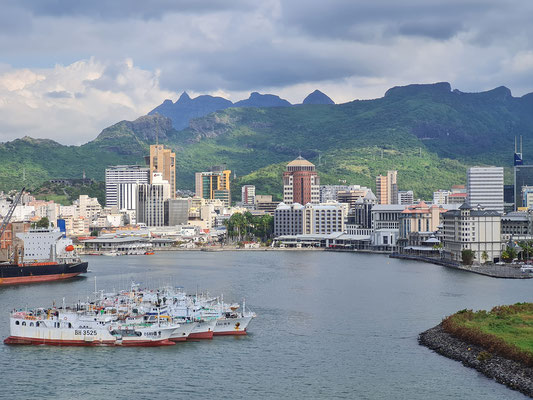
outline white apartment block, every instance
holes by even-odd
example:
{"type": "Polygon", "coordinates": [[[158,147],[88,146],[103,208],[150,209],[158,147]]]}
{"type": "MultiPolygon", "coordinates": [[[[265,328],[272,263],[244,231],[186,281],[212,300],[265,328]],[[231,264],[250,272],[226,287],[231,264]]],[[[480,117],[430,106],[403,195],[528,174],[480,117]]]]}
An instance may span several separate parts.
{"type": "Polygon", "coordinates": [[[348,211],[348,205],[334,202],[321,204],[308,204],[304,206],[297,203],[289,205],[282,203],[279,204],[274,214],[274,232],[275,236],[286,235],[313,234],[327,234],[344,231],[346,218],[348,211]]]}
{"type": "Polygon", "coordinates": [[[433,192],[433,204],[438,205],[443,205],[448,203],[448,197],[451,193],[452,192],[448,190],[444,190],[440,189],[440,190],[433,192]]]}
{"type": "Polygon", "coordinates": [[[471,207],[475,208],[479,205],[486,210],[492,210],[503,214],[504,208],[504,198],[503,194],[504,178],[504,167],[473,167],[468,169],[467,174],[467,199],[468,203],[471,207]]]}
{"type": "Polygon", "coordinates": [[[304,233],[309,234],[328,234],[336,232],[344,232],[345,228],[345,222],[348,211],[348,204],[332,203],[333,202],[315,205],[307,204],[304,211],[304,233]]]}
{"type": "Polygon", "coordinates": [[[106,192],[106,206],[118,206],[118,184],[146,184],[150,183],[150,175],[149,168],[135,165],[120,165],[116,166],[111,166],[105,170],[106,192]]]}
{"type": "Polygon", "coordinates": [[[97,199],[98,198],[92,198],[87,195],[80,195],[78,200],[74,201],[78,211],[78,216],[86,219],[90,221],[99,214],[102,210],[102,208],[97,199]]]}
{"type": "Polygon", "coordinates": [[[255,205],[255,203],[256,189],[254,185],[243,185],[241,189],[241,200],[244,206],[251,206],[255,205]]]}
{"type": "Polygon", "coordinates": [[[398,204],[403,205],[410,205],[414,204],[414,194],[412,190],[408,190],[410,191],[398,191],[398,204]]]}
{"type": "Polygon", "coordinates": [[[471,207],[465,203],[457,210],[450,210],[442,215],[444,252],[447,257],[455,261],[462,261],[462,250],[469,249],[475,253],[475,262],[483,263],[482,253],[487,252],[489,262],[499,260],[502,249],[506,246],[501,240],[501,216],[496,210],[486,210],[480,207],[471,207]]]}

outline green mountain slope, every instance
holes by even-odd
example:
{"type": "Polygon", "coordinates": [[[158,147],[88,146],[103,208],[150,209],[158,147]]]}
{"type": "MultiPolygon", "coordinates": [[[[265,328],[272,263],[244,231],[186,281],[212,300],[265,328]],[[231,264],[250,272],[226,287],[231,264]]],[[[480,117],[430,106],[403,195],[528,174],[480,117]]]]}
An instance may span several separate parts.
{"type": "Polygon", "coordinates": [[[106,165],[142,162],[149,145],[157,139],[173,148],[177,156],[177,188],[194,188],[194,172],[204,170],[214,164],[226,163],[239,176],[234,185],[246,183],[256,184],[259,193],[281,195],[281,174],[286,163],[300,154],[316,164],[323,183],[336,183],[340,180],[373,187],[375,176],[390,169],[399,169],[399,189],[414,189],[416,196],[429,197],[433,190],[464,182],[466,166],[480,164],[511,166],[514,135],[523,135],[526,158],[533,143],[533,93],[517,99],[504,87],[481,93],[464,93],[452,90],[447,82],[431,85],[412,85],[390,89],[383,98],[336,105],[303,105],[273,108],[229,108],[189,122],[189,128],[179,131],[173,129],[169,120],[159,115],[144,116],[132,122],[122,121],[106,129],[94,140],[82,146],[62,146],[52,141],[25,138],[0,145],[0,189],[19,188],[24,166],[27,182],[34,185],[55,177],[80,177],[84,169],[89,178],[102,180],[106,165]]]}

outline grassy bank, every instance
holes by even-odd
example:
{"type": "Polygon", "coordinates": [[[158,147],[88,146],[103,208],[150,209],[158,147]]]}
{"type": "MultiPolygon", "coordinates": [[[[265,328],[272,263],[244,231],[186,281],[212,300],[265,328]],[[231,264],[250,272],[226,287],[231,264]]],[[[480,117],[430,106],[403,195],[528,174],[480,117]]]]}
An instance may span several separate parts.
{"type": "Polygon", "coordinates": [[[480,357],[489,358],[494,354],[517,361],[529,366],[533,366],[533,303],[518,303],[514,305],[495,307],[489,312],[483,310],[475,312],[471,310],[462,310],[444,319],[442,324],[444,331],[468,343],[479,345],[486,350],[480,357]]]}

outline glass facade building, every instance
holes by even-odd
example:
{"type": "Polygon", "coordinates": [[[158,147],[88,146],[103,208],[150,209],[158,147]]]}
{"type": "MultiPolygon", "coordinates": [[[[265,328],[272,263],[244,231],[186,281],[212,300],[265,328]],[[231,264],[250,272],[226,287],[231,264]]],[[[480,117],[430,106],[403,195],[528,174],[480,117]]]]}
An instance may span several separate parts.
{"type": "Polygon", "coordinates": [[[514,191],[515,209],[518,209],[520,207],[524,207],[524,204],[522,192],[522,186],[533,186],[533,165],[515,165],[514,168],[514,191]]]}

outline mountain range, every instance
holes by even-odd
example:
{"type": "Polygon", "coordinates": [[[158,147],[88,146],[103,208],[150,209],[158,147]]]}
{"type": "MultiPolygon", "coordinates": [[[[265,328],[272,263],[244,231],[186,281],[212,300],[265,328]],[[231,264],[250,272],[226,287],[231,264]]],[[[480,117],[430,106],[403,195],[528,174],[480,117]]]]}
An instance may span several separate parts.
{"type": "MultiPolygon", "coordinates": [[[[103,130],[97,138],[81,146],[64,146],[50,140],[24,138],[0,144],[0,190],[19,188],[24,174],[27,186],[34,187],[49,179],[81,177],[84,170],[89,178],[103,181],[105,166],[130,163],[142,164],[150,144],[160,141],[177,151],[177,188],[194,188],[194,173],[223,162],[238,175],[233,187],[239,189],[239,184],[255,184],[259,194],[281,195],[281,174],[287,162],[300,154],[316,164],[323,184],[344,182],[374,187],[375,176],[397,168],[399,189],[413,189],[416,196],[429,198],[433,190],[465,182],[465,169],[471,165],[498,165],[511,167],[513,158],[513,141],[515,136],[523,135],[526,162],[533,140],[533,94],[513,98],[509,89],[502,87],[479,93],[466,93],[452,89],[449,83],[435,83],[390,88],[381,99],[357,100],[342,104],[325,104],[325,97],[313,95],[305,104],[256,107],[280,98],[250,96],[244,106],[231,105],[217,111],[211,108],[227,105],[228,100],[209,96],[201,96],[192,99],[184,93],[176,103],[167,100],[149,114],[134,121],[121,121],[103,130]],[[178,129],[170,114],[174,109],[187,110],[193,117],[177,112],[174,118],[189,119],[186,128],[178,129]],[[320,104],[312,104],[318,96],[320,104]]],[[[509,181],[511,176],[509,167],[505,178],[509,181]]]]}
{"type": "MultiPolygon", "coordinates": [[[[162,115],[170,119],[174,128],[179,130],[188,127],[191,119],[202,117],[216,111],[222,110],[232,107],[290,107],[291,103],[283,99],[276,95],[268,94],[261,94],[253,91],[248,99],[238,101],[234,103],[224,98],[207,95],[202,95],[193,99],[184,91],[175,103],[168,99],[148,113],[148,115],[153,115],[157,114],[162,115]]],[[[326,95],[318,90],[316,90],[304,99],[303,104],[334,104],[334,102],[326,95]]]]}

